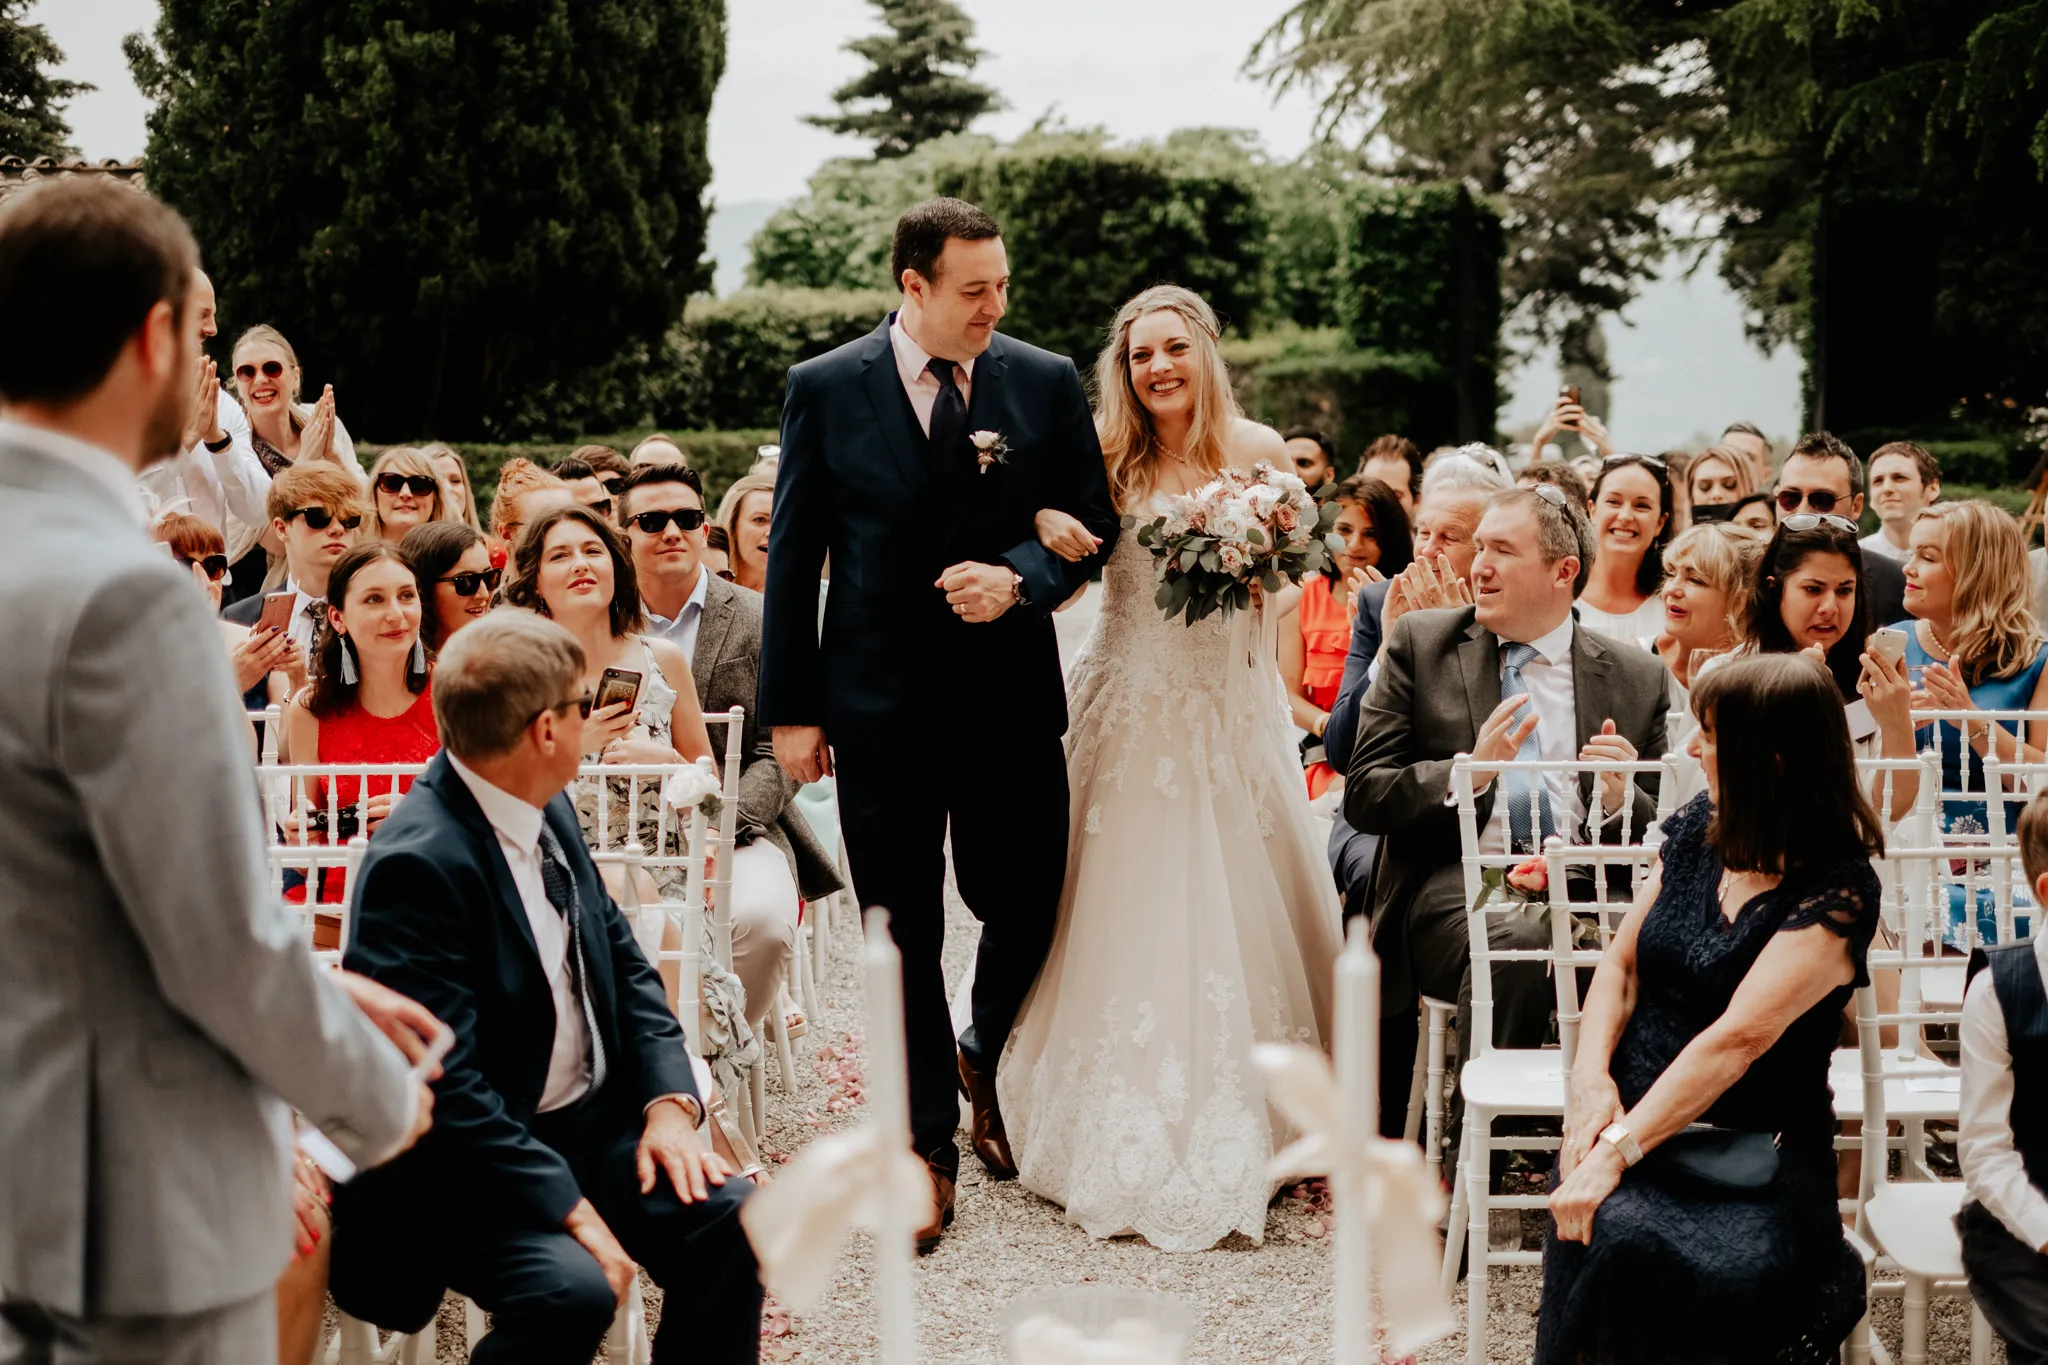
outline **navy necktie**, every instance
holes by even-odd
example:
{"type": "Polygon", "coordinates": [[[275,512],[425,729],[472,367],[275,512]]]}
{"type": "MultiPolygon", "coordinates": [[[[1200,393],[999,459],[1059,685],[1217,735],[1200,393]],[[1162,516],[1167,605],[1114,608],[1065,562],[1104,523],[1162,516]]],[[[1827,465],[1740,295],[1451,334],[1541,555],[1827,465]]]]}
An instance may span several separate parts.
{"type": "Polygon", "coordinates": [[[965,399],[955,377],[955,362],[934,356],[925,367],[940,386],[931,413],[929,427],[929,447],[932,467],[938,471],[955,470],[961,466],[967,426],[967,408],[965,399]]]}
{"type": "Polygon", "coordinates": [[[567,964],[582,1007],[591,1047],[591,1072],[589,1093],[596,1093],[603,1084],[607,1070],[605,1050],[589,988],[581,938],[580,899],[560,844],[553,831],[543,822],[540,840],[542,878],[547,899],[565,919],[569,933],[567,964]]]}

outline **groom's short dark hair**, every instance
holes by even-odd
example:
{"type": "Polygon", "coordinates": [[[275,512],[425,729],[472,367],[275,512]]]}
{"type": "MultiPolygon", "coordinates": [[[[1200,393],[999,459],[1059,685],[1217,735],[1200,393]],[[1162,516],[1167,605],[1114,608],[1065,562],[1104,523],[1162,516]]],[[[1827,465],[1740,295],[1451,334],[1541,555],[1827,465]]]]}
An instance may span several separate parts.
{"type": "Polygon", "coordinates": [[[899,287],[904,270],[914,270],[927,281],[936,281],[940,256],[948,239],[979,241],[1000,237],[1001,231],[994,219],[981,209],[960,199],[941,197],[916,204],[899,218],[895,231],[892,255],[893,280],[899,287]]]}

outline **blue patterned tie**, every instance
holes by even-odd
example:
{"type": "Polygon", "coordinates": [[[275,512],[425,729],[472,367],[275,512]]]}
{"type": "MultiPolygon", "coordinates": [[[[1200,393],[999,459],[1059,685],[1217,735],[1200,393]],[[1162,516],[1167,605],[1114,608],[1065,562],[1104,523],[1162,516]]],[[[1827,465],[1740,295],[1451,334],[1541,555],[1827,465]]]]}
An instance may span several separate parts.
{"type": "Polygon", "coordinates": [[[591,1070],[589,1093],[595,1094],[602,1086],[607,1070],[605,1051],[589,988],[580,931],[581,925],[580,900],[562,848],[552,829],[543,823],[540,837],[541,867],[545,891],[549,901],[564,917],[569,933],[567,961],[574,987],[581,1003],[591,1047],[591,1070]]]}
{"type": "MultiPolygon", "coordinates": [[[[1531,794],[1535,795],[1542,840],[1556,833],[1548,786],[1539,772],[1511,771],[1502,774],[1500,799],[1508,802],[1508,820],[1514,852],[1540,852],[1541,843],[1531,837],[1531,794]]],[[[1539,655],[1534,647],[1525,643],[1511,643],[1504,645],[1504,665],[1501,682],[1501,699],[1529,695],[1522,669],[1539,655]]],[[[1514,756],[1517,761],[1537,761],[1542,758],[1538,734],[1533,730],[1514,756]]],[[[1533,713],[1533,702],[1516,713],[1517,725],[1533,713]]]]}

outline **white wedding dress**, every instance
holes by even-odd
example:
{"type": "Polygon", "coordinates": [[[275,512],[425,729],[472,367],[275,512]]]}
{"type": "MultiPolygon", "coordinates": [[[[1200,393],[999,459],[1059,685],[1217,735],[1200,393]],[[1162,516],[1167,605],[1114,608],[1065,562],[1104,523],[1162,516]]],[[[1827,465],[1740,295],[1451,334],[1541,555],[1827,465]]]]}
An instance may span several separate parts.
{"type": "Polygon", "coordinates": [[[1069,1219],[1097,1238],[1136,1233],[1164,1251],[1204,1251],[1235,1230],[1260,1242],[1274,1185],[1265,1172],[1270,1157],[1293,1133],[1267,1104],[1248,1055],[1255,1042],[1286,1041],[1321,1046],[1329,1034],[1341,910],[1313,818],[1276,668],[1270,623],[1261,632],[1252,613],[1215,616],[1189,627],[1155,607],[1155,557],[1125,532],[1107,564],[1100,616],[1069,676],[1068,774],[1072,796],[1069,855],[1055,939],[998,1069],[999,1098],[1023,1184],[1065,1207],[1069,1219]]]}

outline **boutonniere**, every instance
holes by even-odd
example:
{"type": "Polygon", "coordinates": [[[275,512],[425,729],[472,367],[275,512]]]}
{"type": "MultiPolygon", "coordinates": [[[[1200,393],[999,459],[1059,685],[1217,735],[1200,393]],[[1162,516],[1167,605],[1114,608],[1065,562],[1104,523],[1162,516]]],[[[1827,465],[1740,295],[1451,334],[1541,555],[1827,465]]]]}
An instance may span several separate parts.
{"type": "Polygon", "coordinates": [[[972,433],[969,439],[975,451],[980,473],[985,475],[993,464],[1006,464],[1009,448],[1005,438],[999,431],[983,430],[972,433]]]}

